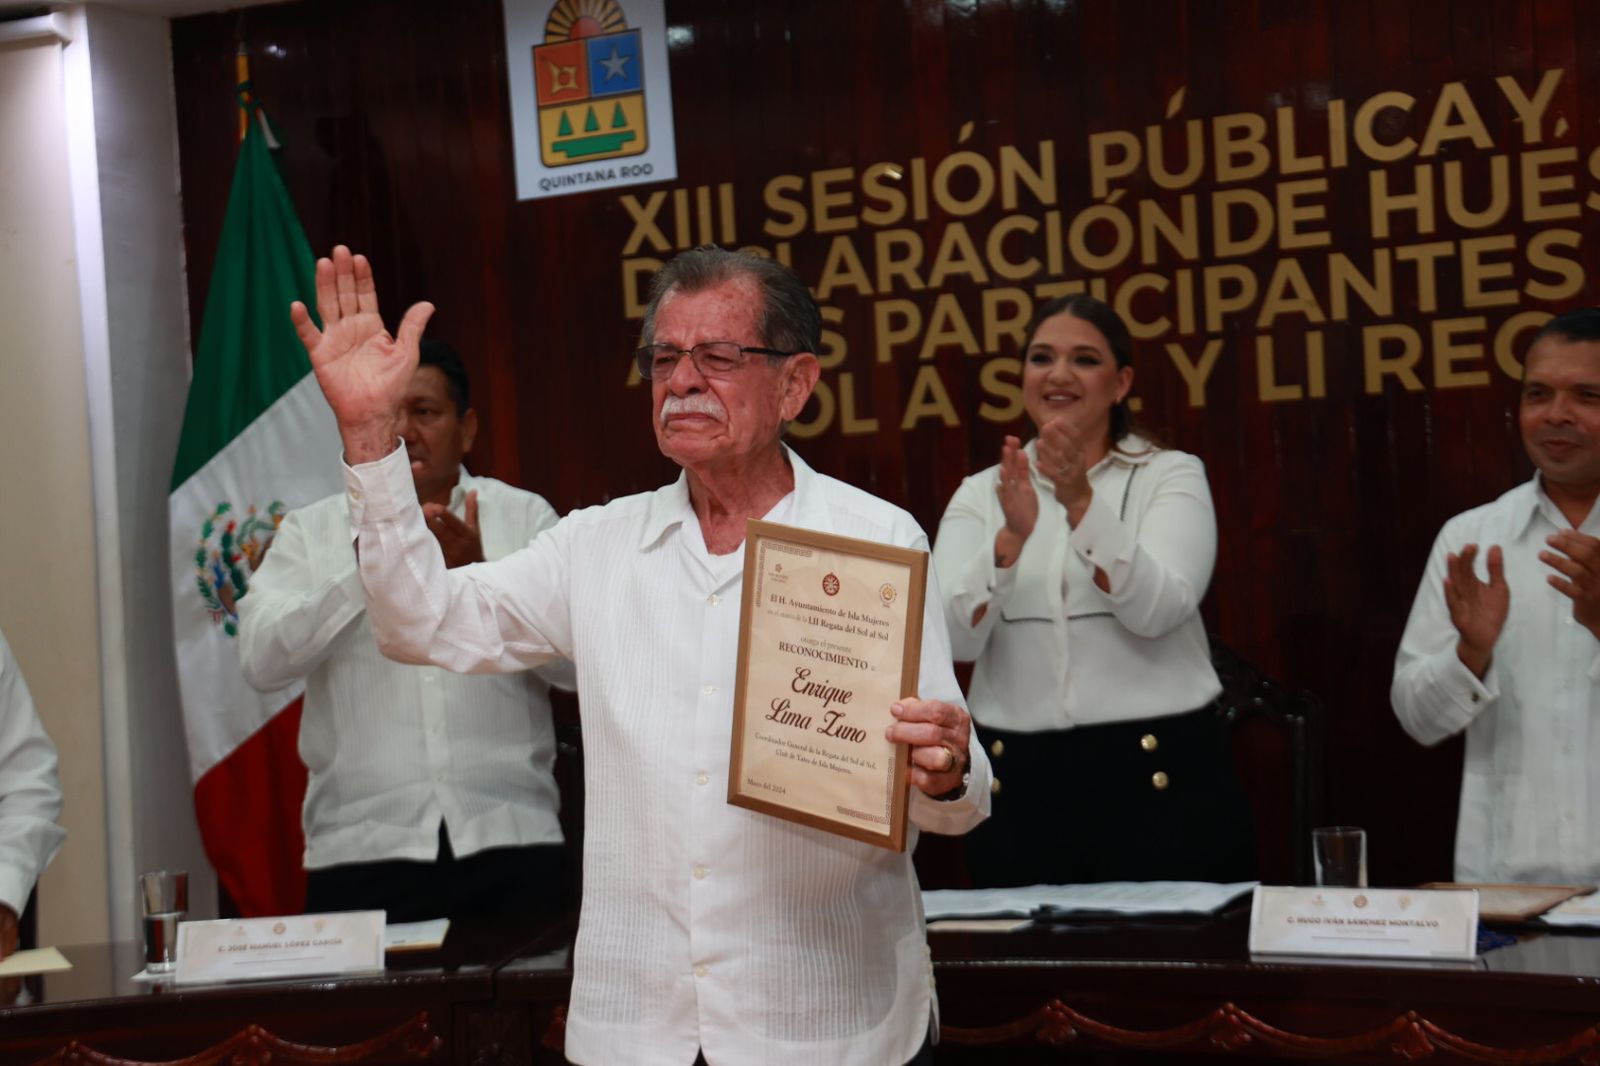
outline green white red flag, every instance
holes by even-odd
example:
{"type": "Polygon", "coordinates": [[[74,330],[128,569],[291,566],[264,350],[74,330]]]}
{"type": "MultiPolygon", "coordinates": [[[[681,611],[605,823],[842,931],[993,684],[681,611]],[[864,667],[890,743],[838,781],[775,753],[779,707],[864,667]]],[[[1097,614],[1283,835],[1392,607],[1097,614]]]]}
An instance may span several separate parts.
{"type": "Polygon", "coordinates": [[[288,306],[296,298],[315,308],[313,254],[270,153],[267,125],[252,103],[250,108],[208,293],[169,500],[176,651],[197,817],[205,847],[223,886],[245,916],[299,913],[305,899],[300,815],[307,777],[297,751],[300,688],[264,695],[243,681],[236,646],[237,604],[286,512],[341,489],[337,428],[289,319],[288,306]]]}

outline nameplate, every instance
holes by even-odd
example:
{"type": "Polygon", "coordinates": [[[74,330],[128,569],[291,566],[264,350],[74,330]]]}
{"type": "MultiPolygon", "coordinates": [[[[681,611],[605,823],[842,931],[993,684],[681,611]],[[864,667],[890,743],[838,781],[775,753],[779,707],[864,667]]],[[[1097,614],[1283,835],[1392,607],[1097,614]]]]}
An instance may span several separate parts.
{"type": "Polygon", "coordinates": [[[187,922],[179,924],[175,980],[178,984],[224,982],[376,971],[384,969],[384,910],[260,918],[187,922]]]}
{"type": "Polygon", "coordinates": [[[1257,887],[1254,892],[1249,943],[1251,953],[1437,959],[1470,959],[1476,956],[1479,896],[1476,891],[1404,889],[1257,887]]]}

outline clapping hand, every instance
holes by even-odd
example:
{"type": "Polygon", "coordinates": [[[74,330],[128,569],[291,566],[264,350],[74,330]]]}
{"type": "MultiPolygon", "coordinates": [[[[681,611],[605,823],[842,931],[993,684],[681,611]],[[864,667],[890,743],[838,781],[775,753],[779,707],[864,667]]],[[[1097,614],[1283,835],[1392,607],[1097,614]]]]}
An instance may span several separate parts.
{"type": "MultiPolygon", "coordinates": [[[[1032,483],[1029,460],[1017,437],[1007,435],[1003,442],[996,489],[998,499],[1005,521],[1001,530],[997,533],[994,548],[995,565],[1003,568],[1012,566],[1019,557],[1023,546],[1035,527],[1039,511],[1038,497],[1032,483]]],[[[980,607],[974,625],[985,608],[980,607]]]]}
{"type": "Polygon", "coordinates": [[[1540,552],[1539,559],[1558,573],[1547,576],[1548,583],[1572,600],[1573,618],[1600,639],[1600,539],[1572,530],[1563,530],[1547,538],[1546,543],[1554,550],[1540,552]]]}
{"type": "Polygon", "coordinates": [[[434,503],[424,504],[423,509],[426,525],[439,542],[448,569],[485,561],[478,519],[477,491],[473,490],[466,494],[465,519],[457,518],[445,505],[434,503]]]}
{"type": "Polygon", "coordinates": [[[366,258],[339,244],[331,257],[317,260],[315,277],[317,309],[323,325],[319,330],[303,303],[295,301],[289,310],[298,335],[308,353],[320,385],[338,421],[348,463],[355,464],[379,459],[394,449],[398,441],[398,410],[418,363],[418,343],[434,308],[427,302],[417,304],[407,311],[394,337],[383,327],[371,268],[366,258]]]}
{"type": "Polygon", "coordinates": [[[1502,548],[1492,545],[1486,555],[1488,582],[1481,581],[1476,575],[1474,564],[1479,548],[1476,544],[1467,544],[1460,553],[1447,554],[1447,575],[1444,582],[1444,592],[1452,623],[1458,632],[1457,656],[1480,680],[1484,677],[1509,610],[1509,590],[1504,574],[1502,548]]]}
{"type": "Polygon", "coordinates": [[[1053,482],[1055,498],[1067,509],[1069,524],[1076,527],[1092,501],[1092,489],[1088,480],[1087,454],[1080,431],[1063,415],[1048,422],[1041,428],[1036,454],[1039,470],[1053,482]]]}

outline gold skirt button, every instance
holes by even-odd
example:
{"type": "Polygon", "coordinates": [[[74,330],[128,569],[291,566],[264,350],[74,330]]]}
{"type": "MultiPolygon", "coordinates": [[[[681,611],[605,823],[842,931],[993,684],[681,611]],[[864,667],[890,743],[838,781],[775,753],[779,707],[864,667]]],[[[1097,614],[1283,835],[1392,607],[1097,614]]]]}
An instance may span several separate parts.
{"type": "Polygon", "coordinates": [[[1157,750],[1159,746],[1158,738],[1153,734],[1147,734],[1141,736],[1139,743],[1142,750],[1146,752],[1153,752],[1157,750]]]}
{"type": "Polygon", "coordinates": [[[1151,782],[1154,789],[1158,790],[1165,790],[1169,784],[1169,779],[1167,774],[1162,771],[1156,771],[1151,778],[1151,782]]]}
{"type": "Polygon", "coordinates": [[[997,778],[992,778],[990,788],[991,794],[998,795],[1001,791],[1001,781],[997,778]]]}
{"type": "Polygon", "coordinates": [[[997,739],[992,742],[990,750],[992,756],[997,758],[1003,756],[1005,750],[1005,746],[1003,740],[997,739]]]}

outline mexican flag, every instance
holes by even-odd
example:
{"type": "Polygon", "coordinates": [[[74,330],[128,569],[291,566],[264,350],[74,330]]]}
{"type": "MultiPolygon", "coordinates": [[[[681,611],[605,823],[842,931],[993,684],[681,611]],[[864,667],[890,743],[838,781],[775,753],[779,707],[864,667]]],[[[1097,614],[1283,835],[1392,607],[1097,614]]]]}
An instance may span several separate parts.
{"type": "Polygon", "coordinates": [[[307,775],[296,751],[301,694],[298,688],[263,695],[250,688],[241,677],[236,646],[237,605],[286,511],[341,490],[337,428],[289,318],[289,305],[296,298],[315,308],[314,257],[270,154],[269,135],[261,113],[248,103],[252,117],[245,127],[206,304],[169,499],[170,545],[176,653],[197,816],[205,847],[223,886],[245,916],[299,913],[304,905],[303,843],[300,817],[307,775]]]}

